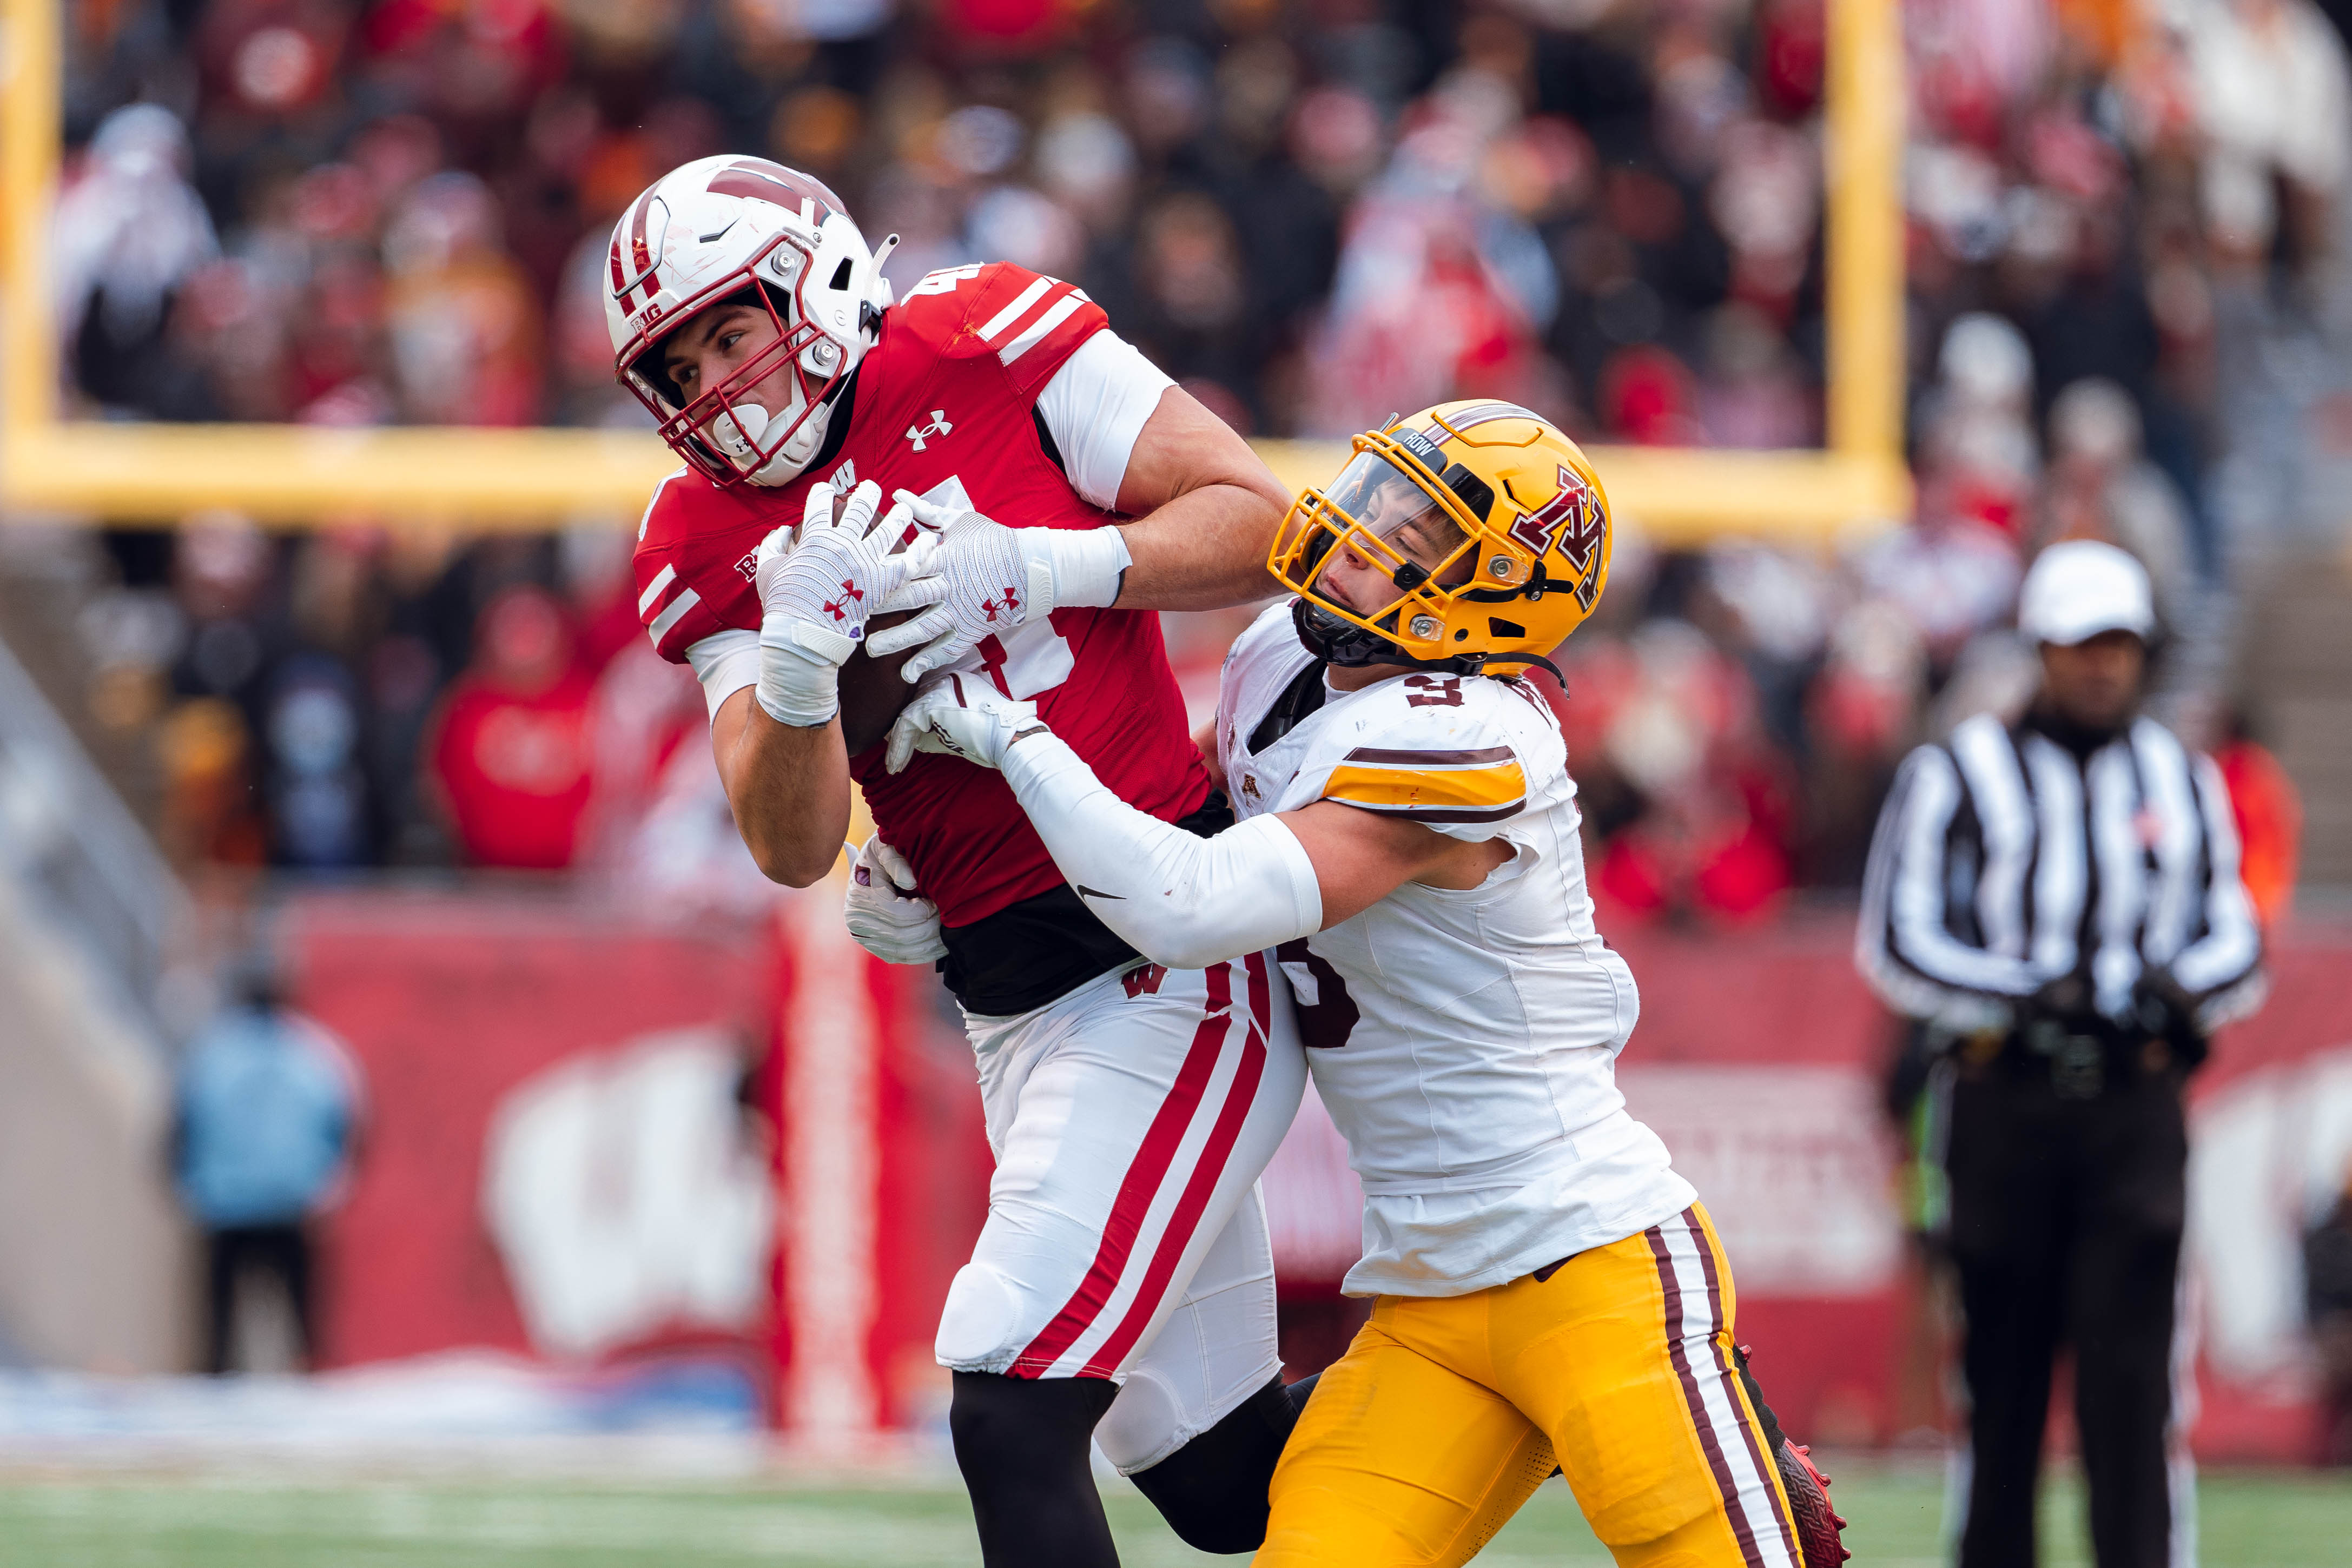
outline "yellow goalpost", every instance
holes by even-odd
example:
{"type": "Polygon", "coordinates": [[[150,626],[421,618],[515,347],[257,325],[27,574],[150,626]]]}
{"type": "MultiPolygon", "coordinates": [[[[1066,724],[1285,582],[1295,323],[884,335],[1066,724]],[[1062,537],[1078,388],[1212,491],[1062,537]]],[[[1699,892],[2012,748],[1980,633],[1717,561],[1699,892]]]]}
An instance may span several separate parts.
{"type": "MultiPolygon", "coordinates": [[[[0,0],[0,506],[100,521],[174,523],[205,508],[231,508],[278,528],[348,521],[529,530],[588,515],[633,519],[675,458],[650,433],[435,427],[326,429],[281,425],[116,423],[61,420],[48,260],[61,139],[59,9],[57,0],[0,0]]],[[[1905,516],[1911,486],[1901,455],[1904,384],[1901,160],[1903,64],[1895,0],[1829,0],[1826,174],[1827,447],[1789,451],[1601,447],[1591,453],[1617,511],[1660,542],[1685,543],[1725,534],[1820,543],[1851,525],[1905,516]]],[[[1340,448],[1328,442],[1260,441],[1255,445],[1286,486],[1322,482],[1338,467],[1340,448]]]]}

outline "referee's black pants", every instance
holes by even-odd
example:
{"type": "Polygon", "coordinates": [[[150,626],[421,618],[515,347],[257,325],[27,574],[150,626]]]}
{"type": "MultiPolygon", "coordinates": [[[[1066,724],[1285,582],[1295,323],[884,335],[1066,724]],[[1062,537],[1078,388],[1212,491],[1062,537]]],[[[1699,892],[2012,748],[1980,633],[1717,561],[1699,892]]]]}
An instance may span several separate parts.
{"type": "Polygon", "coordinates": [[[2155,1047],[2148,1060],[2112,1058],[2095,1092],[2061,1094],[2043,1059],[2011,1044],[1996,1061],[1962,1067],[1953,1089],[1947,1163],[1950,1179],[1950,1241],[1965,1316],[1963,1362],[1970,1403],[1971,1475],[1959,1568],[2030,1568],[2035,1562],[2036,1491],[2055,1353],[2063,1344],[2074,1350],[2075,1401],[2097,1568],[2168,1568],[2173,1523],[2168,1448],[2176,1280],[2185,1207],[2186,1141],[2180,1075],[2155,1047]]]}

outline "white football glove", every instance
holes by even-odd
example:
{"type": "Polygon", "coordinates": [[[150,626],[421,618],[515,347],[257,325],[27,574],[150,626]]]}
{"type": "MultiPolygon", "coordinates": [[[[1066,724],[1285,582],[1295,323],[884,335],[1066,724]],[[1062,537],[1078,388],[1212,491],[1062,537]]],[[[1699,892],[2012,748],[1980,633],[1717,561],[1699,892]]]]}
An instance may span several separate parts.
{"type": "Polygon", "coordinates": [[[763,538],[757,554],[754,579],[762,609],[760,675],[755,695],[762,708],[779,723],[799,727],[823,726],[838,712],[837,668],[865,637],[866,622],[877,612],[938,604],[946,590],[937,578],[924,575],[938,540],[920,530],[903,553],[891,553],[910,528],[907,509],[897,506],[877,523],[872,520],[880,499],[879,486],[868,481],[853,490],[839,522],[833,517],[834,489],[823,483],[811,486],[800,527],[777,528],[763,538]]]}
{"type": "Polygon", "coordinates": [[[886,769],[894,774],[902,770],[917,750],[951,755],[992,769],[1001,768],[1005,754],[1018,739],[1051,732],[1038,720],[1034,703],[1007,698],[983,676],[951,674],[917,695],[897,719],[888,734],[886,769]]]}
{"type": "Polygon", "coordinates": [[[935,904],[915,893],[916,877],[903,856],[876,835],[852,854],[851,875],[844,904],[846,927],[861,946],[881,961],[895,964],[930,964],[948,956],[935,904]]]}
{"type": "Polygon", "coordinates": [[[984,637],[1002,633],[1058,607],[1108,607],[1116,601],[1130,556],[1123,536],[1115,526],[1089,529],[1011,528],[968,508],[939,505],[900,490],[895,499],[917,520],[940,533],[940,546],[928,569],[943,591],[929,612],[874,635],[868,652],[877,657],[929,643],[902,667],[908,683],[962,660],[984,637]]]}

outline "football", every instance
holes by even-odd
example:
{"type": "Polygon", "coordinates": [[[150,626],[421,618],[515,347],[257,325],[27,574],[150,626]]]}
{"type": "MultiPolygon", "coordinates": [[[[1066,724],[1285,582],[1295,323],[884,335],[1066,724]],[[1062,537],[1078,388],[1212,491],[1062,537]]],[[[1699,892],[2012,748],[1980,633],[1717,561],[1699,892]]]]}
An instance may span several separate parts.
{"type": "MultiPolygon", "coordinates": [[[[842,664],[837,682],[845,752],[855,758],[883,742],[893,721],[913,698],[916,688],[903,680],[898,671],[919,648],[881,658],[868,657],[862,649],[842,664]]],[[[867,636],[904,622],[918,612],[909,611],[871,617],[867,624],[867,636]]],[[[845,493],[834,498],[834,517],[837,523],[848,506],[845,493]]]]}
{"type": "MultiPolygon", "coordinates": [[[[868,657],[863,650],[852,654],[839,669],[838,689],[844,739],[848,755],[855,758],[883,742],[893,721],[913,698],[917,688],[901,679],[900,669],[919,649],[911,649],[883,658],[868,657]]],[[[870,619],[867,635],[908,620],[917,612],[900,612],[870,619]]]]}

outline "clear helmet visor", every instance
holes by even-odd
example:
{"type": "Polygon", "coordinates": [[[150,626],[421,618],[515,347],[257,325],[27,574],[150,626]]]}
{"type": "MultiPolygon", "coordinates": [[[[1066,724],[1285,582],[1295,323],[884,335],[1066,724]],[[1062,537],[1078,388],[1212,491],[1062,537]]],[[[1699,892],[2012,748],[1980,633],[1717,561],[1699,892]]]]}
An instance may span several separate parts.
{"type": "Polygon", "coordinates": [[[1334,547],[1321,540],[1313,589],[1361,615],[1372,615],[1395,605],[1412,580],[1431,580],[1445,588],[1467,580],[1474,566],[1470,538],[1448,511],[1417,480],[1374,450],[1360,451],[1324,493],[1337,515],[1327,519],[1341,535],[1334,547]],[[1400,584],[1397,575],[1407,566],[1419,569],[1400,584]]]}

